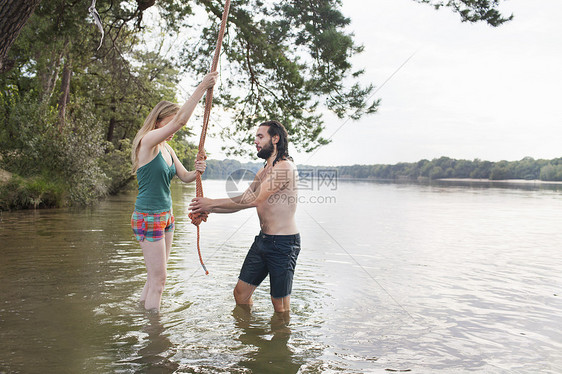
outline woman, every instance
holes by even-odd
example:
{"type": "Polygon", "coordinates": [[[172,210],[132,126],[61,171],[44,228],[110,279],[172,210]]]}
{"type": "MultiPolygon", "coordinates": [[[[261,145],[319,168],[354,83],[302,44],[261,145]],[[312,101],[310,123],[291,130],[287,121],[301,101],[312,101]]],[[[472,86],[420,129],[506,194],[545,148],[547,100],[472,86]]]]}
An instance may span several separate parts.
{"type": "MultiPolygon", "coordinates": [[[[207,74],[191,96],[182,107],[167,101],[159,102],[150,113],[133,141],[132,154],[133,170],[136,171],[139,191],[131,221],[134,234],[142,249],[147,270],[147,279],[140,298],[146,310],[158,312],[166,278],[166,267],[172,244],[174,225],[170,187],[170,182],[175,174],[185,183],[193,182],[196,177],[196,171],[188,172],[178,159],[174,151],[167,143],[179,129],[186,124],[206,90],[214,86],[218,73],[207,74]]],[[[197,171],[204,172],[207,164],[203,161],[196,161],[194,166],[197,171]]]]}

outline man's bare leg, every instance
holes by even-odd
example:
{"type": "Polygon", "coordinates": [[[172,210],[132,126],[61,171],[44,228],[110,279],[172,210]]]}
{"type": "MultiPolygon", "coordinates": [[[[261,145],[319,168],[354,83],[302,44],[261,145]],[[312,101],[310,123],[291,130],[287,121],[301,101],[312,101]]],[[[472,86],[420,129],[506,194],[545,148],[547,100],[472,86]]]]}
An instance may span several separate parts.
{"type": "Polygon", "coordinates": [[[240,280],[238,280],[233,292],[236,304],[241,305],[247,305],[251,306],[253,303],[252,297],[254,290],[255,292],[256,287],[240,280]]]}
{"type": "Polygon", "coordinates": [[[290,295],[282,298],[271,298],[274,308],[275,312],[281,313],[285,313],[290,311],[290,295]]]}

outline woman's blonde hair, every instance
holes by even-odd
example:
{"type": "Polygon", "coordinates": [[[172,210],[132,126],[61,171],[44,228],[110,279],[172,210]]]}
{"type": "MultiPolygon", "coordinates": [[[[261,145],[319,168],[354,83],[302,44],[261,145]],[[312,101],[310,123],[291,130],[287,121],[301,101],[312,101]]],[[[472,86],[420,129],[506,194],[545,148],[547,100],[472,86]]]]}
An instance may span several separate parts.
{"type": "Polygon", "coordinates": [[[167,101],[160,101],[151,111],[145,120],[143,125],[136,135],[133,141],[131,158],[133,167],[133,172],[136,172],[138,165],[138,153],[140,142],[145,135],[156,128],[156,124],[168,117],[176,114],[180,108],[177,104],[167,101]]]}

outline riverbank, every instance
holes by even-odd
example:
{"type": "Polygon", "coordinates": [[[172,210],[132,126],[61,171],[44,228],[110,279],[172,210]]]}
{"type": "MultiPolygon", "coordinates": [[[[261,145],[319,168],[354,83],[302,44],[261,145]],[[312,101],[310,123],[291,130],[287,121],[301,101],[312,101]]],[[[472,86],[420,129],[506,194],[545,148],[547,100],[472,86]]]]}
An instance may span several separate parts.
{"type": "Polygon", "coordinates": [[[25,177],[0,169],[0,211],[20,210],[25,209],[56,208],[74,205],[81,206],[96,204],[106,196],[118,193],[129,188],[137,188],[134,182],[134,176],[126,173],[115,173],[109,179],[107,175],[102,179],[94,179],[83,181],[68,181],[61,178],[54,178],[50,176],[42,175],[30,177],[25,177]]]}
{"type": "Polygon", "coordinates": [[[463,183],[490,184],[521,185],[527,186],[552,185],[562,185],[562,181],[547,181],[535,179],[531,180],[521,179],[506,179],[500,180],[468,178],[440,178],[432,179],[425,177],[412,178],[404,177],[396,178],[392,179],[388,178],[354,178],[346,176],[337,176],[338,181],[369,181],[395,183],[423,183],[440,182],[463,183]]]}
{"type": "Polygon", "coordinates": [[[64,184],[49,180],[42,177],[24,178],[0,169],[0,211],[18,210],[25,209],[50,208],[59,207],[67,205],[67,194],[64,184]]]}
{"type": "Polygon", "coordinates": [[[547,181],[535,179],[534,180],[516,179],[509,179],[497,180],[483,179],[461,178],[441,178],[435,180],[446,182],[458,182],[481,183],[495,183],[510,184],[533,185],[547,185],[545,184],[554,185],[562,185],[562,181],[547,181]]]}
{"type": "MultiPolygon", "coordinates": [[[[50,208],[66,206],[70,204],[68,200],[68,194],[64,185],[39,177],[35,178],[23,178],[4,170],[0,169],[0,211],[27,209],[50,208]]],[[[379,178],[351,178],[344,176],[338,176],[337,180],[344,181],[375,181],[393,183],[407,182],[414,183],[428,183],[432,182],[455,183],[471,183],[483,185],[495,185],[499,184],[503,185],[524,186],[531,187],[545,185],[555,185],[562,186],[562,181],[546,181],[535,179],[531,180],[521,179],[506,179],[500,180],[465,178],[441,178],[437,179],[421,178],[416,179],[404,178],[389,179],[379,178]]],[[[126,188],[134,178],[126,180],[109,194],[116,193],[126,188]]]]}

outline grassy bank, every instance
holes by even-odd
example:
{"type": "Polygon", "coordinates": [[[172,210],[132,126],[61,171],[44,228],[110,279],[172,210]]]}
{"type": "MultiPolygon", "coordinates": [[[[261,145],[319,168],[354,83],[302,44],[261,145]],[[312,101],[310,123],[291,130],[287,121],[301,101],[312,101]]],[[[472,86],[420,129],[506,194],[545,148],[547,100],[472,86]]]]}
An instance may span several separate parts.
{"type": "Polygon", "coordinates": [[[67,198],[64,184],[46,180],[40,177],[30,178],[24,178],[2,171],[0,181],[0,210],[29,209],[46,208],[59,207],[67,205],[67,198]]]}

